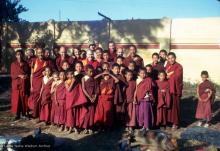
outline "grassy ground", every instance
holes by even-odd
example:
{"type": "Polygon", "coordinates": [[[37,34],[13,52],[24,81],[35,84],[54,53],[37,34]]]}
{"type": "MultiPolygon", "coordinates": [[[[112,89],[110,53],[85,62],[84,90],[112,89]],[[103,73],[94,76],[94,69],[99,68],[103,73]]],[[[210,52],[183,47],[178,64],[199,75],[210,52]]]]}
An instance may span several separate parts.
{"type": "MultiPolygon", "coordinates": [[[[97,133],[89,135],[81,134],[74,134],[76,133],[69,134],[57,131],[59,130],[55,127],[45,126],[41,124],[35,124],[34,120],[25,121],[27,120],[21,120],[14,122],[11,113],[10,115],[10,110],[5,110],[0,112],[0,135],[7,136],[25,136],[33,134],[33,130],[38,127],[42,128],[43,132],[48,133],[60,137],[65,138],[66,142],[65,148],[69,150],[86,151],[86,150],[95,151],[111,151],[116,150],[115,144],[120,140],[122,136],[126,133],[123,128],[121,128],[105,133],[97,133]]],[[[196,121],[194,117],[195,115],[195,111],[197,103],[195,96],[195,86],[188,83],[187,82],[184,86],[183,96],[181,102],[181,126],[178,130],[172,131],[169,127],[165,131],[178,139],[178,143],[179,149],[177,150],[194,150],[199,147],[204,147],[208,150],[216,150],[215,147],[209,145],[203,142],[199,142],[195,140],[184,140],[180,139],[180,134],[189,127],[194,127],[196,121]]],[[[217,114],[212,121],[212,126],[209,128],[220,131],[220,114],[217,114]]],[[[219,98],[220,96],[219,92],[219,87],[217,87],[217,95],[216,93],[217,98],[215,103],[213,106],[213,112],[217,111],[220,107],[220,102],[219,98]]],[[[8,98],[3,100],[7,102],[10,94],[10,90],[0,94],[0,98],[8,98]]],[[[140,137],[137,137],[138,143],[142,141],[140,137]]],[[[66,150],[63,147],[62,150],[66,150]]],[[[1,103],[1,105],[5,103],[1,103]]]]}

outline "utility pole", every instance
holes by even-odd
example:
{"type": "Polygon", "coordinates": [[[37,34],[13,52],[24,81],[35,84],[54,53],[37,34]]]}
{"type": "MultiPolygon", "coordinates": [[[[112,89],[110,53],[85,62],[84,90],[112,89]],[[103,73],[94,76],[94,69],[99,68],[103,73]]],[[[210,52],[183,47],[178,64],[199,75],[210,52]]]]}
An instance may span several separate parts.
{"type": "Polygon", "coordinates": [[[111,38],[111,25],[112,19],[103,14],[99,12],[98,11],[98,15],[102,17],[108,21],[108,39],[110,42],[111,38]]]}

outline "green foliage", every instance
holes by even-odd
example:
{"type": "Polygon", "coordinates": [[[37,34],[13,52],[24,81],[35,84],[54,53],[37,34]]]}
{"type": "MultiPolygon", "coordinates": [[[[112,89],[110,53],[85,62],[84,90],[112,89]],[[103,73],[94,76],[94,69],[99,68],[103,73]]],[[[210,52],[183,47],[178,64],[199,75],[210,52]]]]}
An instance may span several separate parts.
{"type": "Polygon", "coordinates": [[[18,4],[22,1],[20,0],[1,0],[0,3],[0,22],[18,22],[20,21],[19,14],[28,10],[27,8],[20,4],[18,4]]]}

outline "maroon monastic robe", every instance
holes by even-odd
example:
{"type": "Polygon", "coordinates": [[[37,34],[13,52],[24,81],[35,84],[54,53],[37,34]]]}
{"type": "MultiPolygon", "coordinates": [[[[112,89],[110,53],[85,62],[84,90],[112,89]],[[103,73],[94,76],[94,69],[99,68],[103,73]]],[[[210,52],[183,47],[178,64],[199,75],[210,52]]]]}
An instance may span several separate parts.
{"type": "Polygon", "coordinates": [[[20,113],[25,114],[27,111],[27,104],[28,92],[28,88],[29,78],[25,79],[22,79],[17,76],[20,75],[28,75],[29,73],[29,67],[27,63],[26,62],[22,62],[20,63],[17,61],[16,61],[11,64],[11,71],[12,87],[11,104],[11,109],[12,113],[16,114],[19,116],[20,113]]]}
{"type": "Polygon", "coordinates": [[[181,65],[179,63],[175,62],[173,65],[169,64],[167,64],[166,69],[167,73],[174,71],[172,72],[174,72],[170,77],[168,80],[169,82],[170,87],[171,101],[170,107],[168,111],[168,122],[172,123],[176,125],[178,125],[180,120],[180,105],[179,103],[181,95],[182,97],[183,81],[183,69],[181,65]]]}
{"type": "Polygon", "coordinates": [[[113,115],[114,117],[113,110],[113,100],[115,87],[115,83],[114,79],[110,78],[112,79],[106,80],[102,79],[100,83],[100,94],[98,98],[98,102],[96,108],[94,120],[94,123],[97,125],[104,126],[110,128],[112,127],[113,121],[113,115]]]}
{"type": "Polygon", "coordinates": [[[65,83],[63,82],[61,83],[60,84],[56,86],[54,95],[55,97],[54,115],[53,123],[60,125],[66,124],[65,123],[66,114],[65,109],[66,96],[66,92],[65,83]]]}
{"type": "Polygon", "coordinates": [[[51,87],[53,80],[54,79],[48,79],[50,80],[46,82],[48,83],[41,82],[43,83],[42,85],[42,89],[40,101],[41,106],[40,113],[40,121],[42,121],[49,122],[50,118],[50,113],[51,99],[51,95],[50,90],[51,92],[51,87]]]}
{"type": "MultiPolygon", "coordinates": [[[[114,99],[115,115],[116,120],[121,123],[121,122],[125,122],[125,100],[124,102],[125,96],[125,89],[126,83],[124,77],[123,77],[120,75],[115,75],[119,80],[118,84],[117,82],[115,86],[114,99]]],[[[119,124],[118,122],[117,124],[119,124]]]]}
{"type": "Polygon", "coordinates": [[[146,77],[148,78],[143,79],[139,82],[140,79],[137,79],[136,96],[138,103],[136,108],[137,116],[137,120],[140,127],[149,128],[153,125],[154,121],[154,117],[153,113],[152,104],[154,101],[154,99],[152,91],[153,90],[152,87],[153,83],[151,78],[150,77],[146,77]]]}
{"type": "Polygon", "coordinates": [[[169,82],[165,80],[166,81],[162,81],[158,80],[155,82],[157,83],[158,91],[158,95],[157,99],[158,97],[157,110],[157,120],[156,125],[161,125],[166,126],[167,120],[167,110],[170,106],[170,98],[171,100],[170,96],[169,87],[169,82]]]}
{"type": "Polygon", "coordinates": [[[28,100],[28,106],[33,112],[33,117],[35,117],[35,118],[39,116],[40,106],[39,102],[37,101],[40,95],[40,92],[42,84],[43,72],[47,66],[48,65],[47,61],[36,58],[36,59],[33,60],[32,65],[32,83],[32,87],[33,89],[28,100]]]}
{"type": "MultiPolygon", "coordinates": [[[[83,122],[83,123],[82,127],[86,129],[90,128],[91,129],[94,124],[95,107],[96,103],[97,102],[91,102],[92,101],[87,98],[87,102],[84,106],[86,107],[88,111],[84,117],[83,122]]],[[[98,95],[98,86],[97,82],[94,78],[90,77],[88,79],[84,81],[84,84],[85,90],[91,98],[92,97],[95,95],[99,96],[98,95]]]]}
{"type": "Polygon", "coordinates": [[[126,92],[125,90],[126,97],[125,95],[126,103],[126,124],[127,126],[132,127],[136,126],[136,114],[135,110],[136,112],[134,101],[134,95],[136,88],[136,81],[132,80],[133,81],[128,81],[127,83],[126,92]]]}
{"type": "Polygon", "coordinates": [[[200,92],[198,92],[201,99],[198,103],[196,113],[196,118],[199,119],[207,119],[205,120],[210,121],[212,116],[211,106],[214,102],[215,98],[215,95],[216,91],[214,86],[213,83],[208,80],[207,80],[203,82],[199,85],[198,91],[200,92]],[[207,89],[210,89],[212,92],[212,96],[211,94],[210,100],[209,98],[206,102],[205,100],[207,99],[209,91],[208,93],[207,89]]]}

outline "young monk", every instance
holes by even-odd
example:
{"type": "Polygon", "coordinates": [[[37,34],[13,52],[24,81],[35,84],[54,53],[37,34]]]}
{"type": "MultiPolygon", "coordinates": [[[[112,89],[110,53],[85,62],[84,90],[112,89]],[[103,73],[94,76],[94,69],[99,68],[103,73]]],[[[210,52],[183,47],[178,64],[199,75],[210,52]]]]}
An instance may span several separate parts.
{"type": "Polygon", "coordinates": [[[129,132],[132,132],[133,129],[136,125],[136,113],[134,101],[134,96],[135,98],[134,94],[136,90],[136,82],[133,78],[133,72],[130,70],[126,70],[125,75],[127,84],[125,93],[126,95],[125,94],[126,104],[126,125],[128,128],[129,132]]]}
{"type": "Polygon", "coordinates": [[[137,114],[138,123],[140,127],[142,127],[141,131],[145,131],[147,130],[153,125],[154,119],[152,107],[152,102],[153,104],[154,100],[152,92],[152,80],[151,78],[146,76],[146,70],[145,68],[141,68],[140,67],[138,75],[139,74],[137,81],[136,79],[136,85],[137,85],[135,93],[136,100],[134,101],[138,103],[137,114]]]}
{"type": "Polygon", "coordinates": [[[100,94],[98,97],[98,102],[96,108],[94,120],[94,123],[101,129],[111,129],[113,124],[113,115],[114,117],[113,108],[113,101],[114,97],[115,83],[117,83],[119,81],[116,77],[109,73],[109,71],[105,70],[104,72],[94,77],[97,79],[102,76],[103,77],[100,83],[100,94]]]}
{"type": "Polygon", "coordinates": [[[157,95],[158,93],[157,112],[157,119],[156,124],[157,126],[161,126],[166,127],[167,121],[167,110],[170,106],[170,98],[169,83],[166,77],[167,76],[165,71],[160,71],[158,74],[158,80],[156,82],[158,88],[157,95]]]}
{"type": "Polygon", "coordinates": [[[152,56],[152,78],[153,80],[157,80],[158,78],[158,73],[161,71],[165,70],[164,66],[159,63],[159,54],[157,53],[153,53],[152,56]]]}
{"type": "Polygon", "coordinates": [[[108,51],[103,51],[103,58],[102,62],[106,62],[110,64],[111,66],[111,61],[110,56],[108,51]]]}
{"type": "Polygon", "coordinates": [[[74,96],[73,89],[74,91],[73,86],[74,84],[76,79],[75,78],[73,71],[71,71],[71,70],[67,72],[67,80],[65,81],[66,93],[66,103],[65,108],[66,106],[66,116],[65,127],[65,131],[67,131],[69,133],[73,132],[71,131],[77,132],[76,128],[75,127],[75,120],[73,119],[75,119],[74,115],[75,117],[74,106],[74,96]]]}
{"type": "Polygon", "coordinates": [[[27,88],[28,84],[28,78],[29,68],[28,63],[24,61],[24,57],[23,52],[22,50],[18,50],[15,55],[16,57],[16,61],[14,61],[11,65],[11,70],[12,88],[12,93],[11,100],[12,104],[11,109],[12,113],[15,114],[15,120],[16,120],[20,118],[20,114],[22,114],[22,116],[26,116],[27,114],[27,104],[28,92],[27,88]]]}
{"type": "Polygon", "coordinates": [[[88,111],[84,118],[82,127],[85,129],[84,133],[87,134],[92,132],[93,124],[94,122],[95,106],[96,101],[98,93],[98,86],[97,82],[93,77],[94,73],[94,69],[93,66],[89,65],[87,65],[86,68],[86,74],[82,79],[82,89],[87,99],[87,103],[85,105],[88,111]]]}
{"type": "Polygon", "coordinates": [[[182,95],[183,83],[183,70],[182,65],[181,65],[177,62],[176,61],[176,57],[175,53],[171,52],[169,52],[168,57],[168,62],[166,66],[167,77],[169,82],[170,87],[171,101],[171,105],[169,109],[168,110],[168,122],[169,122],[174,125],[172,127],[174,130],[177,129],[180,121],[180,106],[179,102],[182,95]]]}
{"type": "Polygon", "coordinates": [[[46,67],[44,73],[43,81],[42,82],[42,86],[40,94],[38,101],[40,102],[40,108],[41,106],[40,113],[40,121],[42,121],[46,123],[47,124],[49,123],[50,119],[50,113],[51,95],[50,90],[51,92],[51,87],[53,80],[53,78],[51,76],[51,69],[48,67],[46,67]]]}
{"type": "Polygon", "coordinates": [[[62,63],[61,70],[62,71],[66,72],[67,71],[69,70],[70,66],[68,62],[64,60],[62,63]]]}
{"type": "Polygon", "coordinates": [[[51,96],[51,106],[50,121],[53,126],[54,124],[54,118],[55,112],[55,108],[57,104],[56,100],[55,99],[55,90],[59,80],[59,73],[57,72],[55,72],[52,74],[53,80],[51,87],[51,92],[50,90],[51,96]]]}
{"type": "Polygon", "coordinates": [[[82,62],[76,62],[75,66],[75,70],[74,75],[76,80],[75,80],[73,92],[74,94],[74,104],[75,120],[75,125],[78,129],[82,129],[83,121],[84,118],[88,110],[87,109],[84,104],[88,103],[87,102],[87,100],[82,90],[82,87],[81,82],[84,75],[83,74],[82,69],[83,71],[83,66],[82,62]]]}
{"type": "Polygon", "coordinates": [[[60,72],[59,73],[59,81],[58,79],[57,84],[54,91],[55,101],[55,105],[54,110],[55,108],[54,115],[54,120],[53,120],[56,125],[60,126],[59,132],[60,130],[61,132],[64,128],[65,120],[65,103],[66,97],[65,99],[66,95],[65,95],[66,93],[65,84],[64,82],[66,77],[64,72],[62,71],[60,72]]]}
{"type": "Polygon", "coordinates": [[[116,59],[116,63],[121,66],[122,64],[123,66],[123,63],[124,57],[120,56],[119,55],[116,59]]]}
{"type": "Polygon", "coordinates": [[[31,94],[28,100],[28,104],[29,108],[33,111],[33,117],[35,118],[39,117],[40,106],[39,105],[40,102],[37,101],[39,97],[41,88],[42,86],[43,72],[48,65],[48,62],[44,60],[43,55],[44,52],[42,48],[38,48],[36,51],[37,58],[35,58],[32,60],[31,67],[31,75],[30,79],[31,87],[31,94]]]}
{"type": "Polygon", "coordinates": [[[204,127],[209,127],[210,121],[212,116],[211,107],[214,102],[215,98],[215,93],[216,91],[214,86],[213,83],[208,80],[209,75],[207,71],[202,71],[201,74],[202,82],[198,85],[197,90],[198,99],[198,103],[196,111],[196,118],[200,120],[198,123],[198,126],[200,126],[204,124],[204,127]]]}
{"type": "Polygon", "coordinates": [[[118,125],[125,124],[122,122],[125,122],[125,111],[124,104],[125,106],[124,97],[126,83],[124,78],[121,74],[120,76],[120,66],[116,63],[112,65],[112,69],[113,75],[120,81],[116,84],[115,88],[114,99],[115,118],[116,120],[118,125]]]}
{"type": "Polygon", "coordinates": [[[130,61],[128,65],[128,69],[132,71],[133,75],[133,79],[136,80],[138,71],[137,72],[136,63],[134,61],[130,61]]]}

